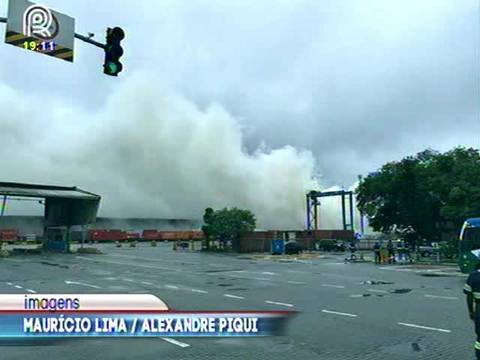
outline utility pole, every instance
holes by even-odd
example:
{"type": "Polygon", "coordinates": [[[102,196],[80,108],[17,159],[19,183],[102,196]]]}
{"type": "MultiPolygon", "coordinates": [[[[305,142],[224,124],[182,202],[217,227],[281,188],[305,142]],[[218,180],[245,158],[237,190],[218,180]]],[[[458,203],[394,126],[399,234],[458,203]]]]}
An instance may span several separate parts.
{"type": "MultiPolygon", "coordinates": [[[[362,235],[363,235],[365,231],[364,226],[364,215],[362,210],[359,210],[360,216],[360,226],[362,235]]],[[[358,175],[359,184],[359,186],[362,181],[363,178],[362,175],[358,175]]]]}

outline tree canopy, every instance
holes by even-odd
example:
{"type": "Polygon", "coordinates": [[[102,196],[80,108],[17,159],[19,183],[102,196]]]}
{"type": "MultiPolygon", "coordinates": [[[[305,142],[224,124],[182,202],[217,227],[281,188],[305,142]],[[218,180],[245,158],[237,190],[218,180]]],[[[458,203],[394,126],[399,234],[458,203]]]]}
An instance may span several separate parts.
{"type": "Polygon", "coordinates": [[[480,216],[480,151],[475,149],[458,147],[450,151],[443,153],[428,149],[413,156],[409,156],[397,162],[390,162],[382,166],[379,171],[371,173],[361,181],[356,191],[358,208],[366,214],[373,229],[387,233],[395,231],[415,233],[421,238],[432,239],[439,239],[442,233],[457,231],[466,218],[480,216]]]}
{"type": "Polygon", "coordinates": [[[213,210],[211,207],[206,209],[203,217],[204,223],[202,230],[206,236],[216,238],[227,241],[228,240],[237,240],[243,233],[254,230],[256,225],[256,220],[254,215],[251,211],[239,209],[235,207],[230,209],[226,208],[219,210],[213,210]]]}

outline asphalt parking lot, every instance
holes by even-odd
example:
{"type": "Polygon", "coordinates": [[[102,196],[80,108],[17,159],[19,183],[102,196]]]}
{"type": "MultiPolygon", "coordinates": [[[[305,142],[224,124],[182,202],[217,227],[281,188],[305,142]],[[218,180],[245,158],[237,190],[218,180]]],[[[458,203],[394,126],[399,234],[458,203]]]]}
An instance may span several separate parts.
{"type": "Polygon", "coordinates": [[[109,245],[96,245],[106,253],[102,255],[71,254],[23,255],[0,259],[1,278],[0,293],[152,293],[164,300],[172,308],[180,310],[295,310],[300,313],[291,320],[286,336],[266,338],[213,338],[97,339],[77,339],[66,342],[44,343],[36,345],[3,344],[0,359],[256,359],[314,359],[333,360],[364,359],[473,359],[474,326],[468,318],[462,288],[466,278],[446,267],[377,266],[370,263],[346,264],[341,256],[329,255],[311,259],[279,261],[274,258],[262,259],[244,256],[172,251],[171,244],[160,244],[157,248],[144,243],[134,248],[109,245]]]}

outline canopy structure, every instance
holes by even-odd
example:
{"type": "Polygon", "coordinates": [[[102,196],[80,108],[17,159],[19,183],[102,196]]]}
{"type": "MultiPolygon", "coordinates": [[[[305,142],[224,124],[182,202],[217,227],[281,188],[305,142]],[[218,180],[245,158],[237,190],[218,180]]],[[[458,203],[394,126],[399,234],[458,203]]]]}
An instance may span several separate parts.
{"type": "Polygon", "coordinates": [[[87,225],[95,222],[101,197],[99,195],[74,187],[57,186],[6,182],[0,182],[0,189],[1,209],[0,216],[4,214],[5,206],[9,197],[32,198],[41,198],[45,199],[45,209],[44,213],[45,223],[45,227],[60,226],[87,225]]]}

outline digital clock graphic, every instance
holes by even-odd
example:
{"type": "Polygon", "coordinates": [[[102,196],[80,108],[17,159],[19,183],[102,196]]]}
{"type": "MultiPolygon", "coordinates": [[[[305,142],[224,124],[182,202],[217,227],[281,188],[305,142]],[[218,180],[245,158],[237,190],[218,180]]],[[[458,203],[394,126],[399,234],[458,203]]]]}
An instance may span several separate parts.
{"type": "Polygon", "coordinates": [[[56,43],[53,41],[25,41],[23,44],[24,49],[34,51],[43,52],[47,52],[54,51],[56,48],[56,43]]]}

